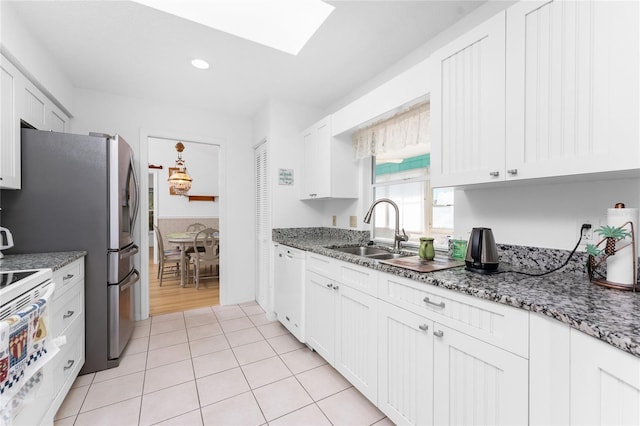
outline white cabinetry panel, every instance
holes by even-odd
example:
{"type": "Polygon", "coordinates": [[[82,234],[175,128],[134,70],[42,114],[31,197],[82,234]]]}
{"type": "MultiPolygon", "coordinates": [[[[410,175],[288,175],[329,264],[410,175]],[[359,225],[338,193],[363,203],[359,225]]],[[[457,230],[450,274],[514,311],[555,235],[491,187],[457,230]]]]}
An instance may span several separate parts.
{"type": "Polygon", "coordinates": [[[307,270],[306,277],[306,332],[307,343],[330,364],[333,364],[334,360],[335,320],[335,307],[333,291],[333,281],[325,276],[320,275],[307,270]]]}
{"type": "Polygon", "coordinates": [[[491,345],[436,323],[434,329],[434,424],[475,425],[479,424],[504,425],[528,424],[528,375],[527,360],[491,345]]]}
{"type": "Polygon", "coordinates": [[[520,2],[507,10],[507,124],[506,169],[517,170],[506,178],[526,178],[567,175],[638,168],[640,164],[639,124],[637,119],[639,112],[637,95],[639,87],[639,59],[638,2],[556,1],[543,2],[520,2]]]}
{"type": "Polygon", "coordinates": [[[435,82],[431,96],[432,130],[432,185],[436,187],[503,180],[504,160],[504,148],[505,38],[505,13],[501,12],[436,52],[432,56],[435,82]]]}
{"type": "Polygon", "coordinates": [[[0,90],[2,94],[0,101],[0,187],[11,189],[21,189],[20,133],[20,128],[18,114],[18,105],[19,101],[17,95],[20,91],[20,85],[21,85],[19,72],[2,55],[0,65],[0,90]]]}
{"type": "Polygon", "coordinates": [[[611,346],[572,328],[571,333],[571,424],[576,425],[590,424],[603,425],[640,425],[640,359],[611,346]]]}
{"type": "Polygon", "coordinates": [[[429,425],[433,423],[433,322],[425,318],[387,303],[379,301],[379,329],[378,354],[379,361],[378,388],[378,407],[397,425],[429,425]]]}
{"type": "Polygon", "coordinates": [[[375,404],[377,400],[377,331],[376,327],[378,318],[377,299],[340,283],[334,287],[338,298],[337,332],[335,362],[337,370],[348,380],[364,395],[375,404]]]}
{"type": "Polygon", "coordinates": [[[44,129],[45,125],[45,98],[32,84],[28,83],[22,95],[24,99],[23,109],[21,118],[23,119],[31,125],[38,129],[44,129]]]}

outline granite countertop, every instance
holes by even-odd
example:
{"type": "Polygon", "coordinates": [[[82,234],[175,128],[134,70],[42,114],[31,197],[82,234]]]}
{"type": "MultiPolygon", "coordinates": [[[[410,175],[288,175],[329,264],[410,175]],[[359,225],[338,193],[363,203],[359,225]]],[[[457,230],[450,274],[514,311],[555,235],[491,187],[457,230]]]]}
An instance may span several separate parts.
{"type": "MultiPolygon", "coordinates": [[[[337,238],[292,237],[288,235],[274,235],[274,241],[285,245],[367,267],[469,295],[545,315],[556,319],[640,358],[640,293],[609,289],[591,283],[585,273],[577,268],[569,266],[541,277],[533,277],[509,272],[490,275],[483,275],[467,271],[462,267],[427,273],[421,273],[333,250],[329,247],[357,245],[337,238]]],[[[534,263],[514,265],[501,261],[499,270],[535,273],[544,272],[548,268],[542,267],[539,255],[534,263]]],[[[527,251],[522,257],[536,258],[527,251]]]]}
{"type": "Polygon", "coordinates": [[[86,256],[87,251],[69,251],[65,252],[58,252],[42,253],[28,254],[6,255],[0,261],[0,270],[5,271],[16,270],[39,269],[43,269],[47,268],[56,271],[78,259],[86,256]]]}

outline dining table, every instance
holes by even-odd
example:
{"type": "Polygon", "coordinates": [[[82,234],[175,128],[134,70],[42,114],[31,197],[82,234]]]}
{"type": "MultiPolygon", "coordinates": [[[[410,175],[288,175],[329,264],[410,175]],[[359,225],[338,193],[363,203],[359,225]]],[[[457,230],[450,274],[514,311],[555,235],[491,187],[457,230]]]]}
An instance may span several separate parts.
{"type": "MultiPolygon", "coordinates": [[[[194,236],[195,238],[198,232],[178,232],[176,233],[170,233],[166,235],[168,243],[177,245],[177,246],[180,251],[180,283],[181,287],[185,287],[185,282],[186,276],[185,272],[188,268],[186,251],[193,245],[194,236]]],[[[206,236],[203,232],[196,243],[203,242],[206,236]]],[[[219,234],[215,233],[215,238],[219,239],[219,234]]]]}

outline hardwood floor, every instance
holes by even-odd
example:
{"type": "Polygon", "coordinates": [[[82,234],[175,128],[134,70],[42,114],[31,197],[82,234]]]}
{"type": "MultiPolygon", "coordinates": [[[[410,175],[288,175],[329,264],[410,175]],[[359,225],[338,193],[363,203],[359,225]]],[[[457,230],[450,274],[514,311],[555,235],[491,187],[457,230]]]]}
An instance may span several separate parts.
{"type": "Polygon", "coordinates": [[[149,282],[149,290],[150,312],[151,316],[194,309],[202,307],[217,305],[219,304],[219,282],[218,278],[201,279],[199,289],[196,289],[192,279],[184,288],[180,288],[180,279],[179,275],[174,277],[170,275],[164,275],[163,280],[162,287],[159,286],[159,280],[157,277],[157,269],[158,265],[153,263],[153,254],[151,250],[149,261],[149,269],[150,273],[149,282]]]}

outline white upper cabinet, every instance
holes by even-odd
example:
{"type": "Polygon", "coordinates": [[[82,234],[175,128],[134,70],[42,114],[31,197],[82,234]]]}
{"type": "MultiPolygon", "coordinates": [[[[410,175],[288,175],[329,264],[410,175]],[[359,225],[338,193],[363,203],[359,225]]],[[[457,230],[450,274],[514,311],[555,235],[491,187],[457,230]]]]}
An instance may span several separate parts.
{"type": "Polygon", "coordinates": [[[0,90],[1,96],[0,105],[0,188],[9,189],[21,189],[21,175],[20,138],[21,120],[38,129],[60,132],[68,131],[68,116],[48,98],[4,56],[0,54],[0,90]]]}
{"type": "Polygon", "coordinates": [[[331,116],[328,116],[307,129],[301,134],[304,145],[304,167],[302,173],[303,183],[300,198],[305,199],[332,198],[358,198],[357,181],[357,165],[354,159],[353,149],[350,141],[339,140],[331,136],[331,116]]]}
{"type": "Polygon", "coordinates": [[[639,100],[638,94],[640,77],[639,58],[638,2],[590,1],[554,1],[536,2],[522,1],[507,9],[506,56],[506,159],[507,179],[545,177],[632,169],[640,167],[639,100]]]}
{"type": "Polygon", "coordinates": [[[504,179],[504,145],[505,41],[505,13],[501,12],[439,50],[432,55],[432,72],[434,84],[431,96],[432,132],[432,185],[436,187],[488,182],[504,179]]]}
{"type": "Polygon", "coordinates": [[[20,99],[18,95],[20,92],[20,73],[11,63],[6,60],[4,56],[0,56],[0,89],[2,94],[0,101],[0,188],[15,189],[20,189],[21,183],[20,140],[20,122],[18,114],[20,99]]]}

